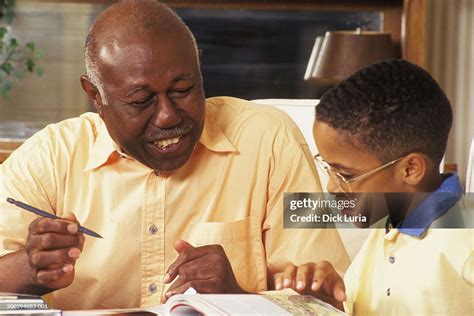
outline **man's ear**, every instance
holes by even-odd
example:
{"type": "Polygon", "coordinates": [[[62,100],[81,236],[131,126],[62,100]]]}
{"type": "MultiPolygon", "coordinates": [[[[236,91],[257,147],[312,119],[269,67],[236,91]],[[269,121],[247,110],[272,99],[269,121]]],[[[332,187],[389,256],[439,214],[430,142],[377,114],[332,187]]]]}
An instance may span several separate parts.
{"type": "Polygon", "coordinates": [[[102,116],[102,98],[99,91],[86,75],[82,75],[80,78],[81,85],[83,89],[86,93],[91,101],[94,105],[100,116],[102,116]]]}
{"type": "Polygon", "coordinates": [[[416,186],[420,184],[424,177],[427,171],[428,165],[427,158],[423,154],[419,153],[410,153],[400,161],[398,168],[404,182],[409,185],[416,186]]]}

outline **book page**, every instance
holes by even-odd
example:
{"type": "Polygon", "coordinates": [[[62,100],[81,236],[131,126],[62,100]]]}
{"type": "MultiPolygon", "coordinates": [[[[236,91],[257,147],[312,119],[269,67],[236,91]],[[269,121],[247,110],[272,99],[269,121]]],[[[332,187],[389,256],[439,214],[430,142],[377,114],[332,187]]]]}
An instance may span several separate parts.
{"type": "Polygon", "coordinates": [[[331,305],[313,297],[308,295],[268,295],[264,296],[267,300],[271,301],[279,306],[293,315],[308,315],[329,316],[348,315],[343,312],[335,308],[331,305]]]}
{"type": "Polygon", "coordinates": [[[179,312],[184,310],[189,314],[191,309],[181,309],[185,306],[192,306],[194,310],[203,314],[226,315],[241,315],[245,314],[274,315],[292,315],[277,305],[266,299],[261,295],[230,295],[220,294],[210,295],[202,294],[204,295],[186,296],[176,296],[171,299],[168,304],[170,307],[171,315],[179,315],[179,312]]]}
{"type": "Polygon", "coordinates": [[[199,315],[203,314],[224,315],[305,315],[334,316],[347,315],[330,305],[311,296],[297,295],[204,295],[187,296],[181,295],[173,296],[166,305],[167,311],[172,315],[199,315]]]}

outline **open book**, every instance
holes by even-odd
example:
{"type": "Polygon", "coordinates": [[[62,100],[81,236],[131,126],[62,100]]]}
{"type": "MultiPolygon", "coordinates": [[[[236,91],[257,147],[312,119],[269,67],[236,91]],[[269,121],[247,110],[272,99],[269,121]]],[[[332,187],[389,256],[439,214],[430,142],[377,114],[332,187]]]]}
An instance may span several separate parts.
{"type": "Polygon", "coordinates": [[[346,314],[323,302],[311,296],[297,295],[284,295],[280,294],[266,295],[250,295],[199,294],[197,295],[176,295],[170,298],[165,305],[153,308],[118,310],[75,311],[63,312],[63,315],[111,315],[115,314],[128,315],[316,315],[320,316],[331,315],[346,315],[346,314]]]}
{"type": "Polygon", "coordinates": [[[311,296],[299,295],[191,295],[182,295],[172,297],[164,307],[165,309],[162,313],[166,315],[316,315],[320,316],[327,315],[345,315],[345,314],[331,306],[311,296]]]}

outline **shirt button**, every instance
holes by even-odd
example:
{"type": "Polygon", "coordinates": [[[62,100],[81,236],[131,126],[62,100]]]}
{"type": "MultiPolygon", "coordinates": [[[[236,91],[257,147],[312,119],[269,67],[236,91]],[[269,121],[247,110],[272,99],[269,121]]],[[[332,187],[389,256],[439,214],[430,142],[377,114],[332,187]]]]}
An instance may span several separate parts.
{"type": "Polygon", "coordinates": [[[153,283],[149,285],[148,288],[149,292],[154,293],[157,291],[157,288],[155,284],[153,283]]]}
{"type": "Polygon", "coordinates": [[[390,288],[388,288],[386,294],[388,296],[390,296],[390,288]]]}
{"type": "Polygon", "coordinates": [[[154,235],[158,232],[158,228],[154,225],[151,225],[149,228],[149,232],[154,235]]]}
{"type": "Polygon", "coordinates": [[[389,261],[391,264],[395,263],[395,256],[391,255],[390,257],[389,255],[389,261]]]}

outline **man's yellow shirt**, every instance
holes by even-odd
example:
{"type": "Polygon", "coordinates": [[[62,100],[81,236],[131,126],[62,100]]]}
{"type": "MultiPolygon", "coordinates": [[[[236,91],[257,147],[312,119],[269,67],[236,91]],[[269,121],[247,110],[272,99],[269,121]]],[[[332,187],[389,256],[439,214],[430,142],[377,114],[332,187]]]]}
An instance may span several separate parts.
{"type": "MultiPolygon", "coordinates": [[[[196,246],[218,244],[222,245],[230,261],[239,284],[244,290],[255,292],[266,290],[268,273],[281,269],[291,262],[298,265],[310,261],[329,260],[341,272],[347,268],[349,260],[338,234],[334,229],[283,229],[283,192],[322,191],[312,156],[302,134],[287,115],[276,109],[233,98],[221,97],[207,99],[205,123],[202,135],[189,161],[182,167],[169,175],[160,175],[137,161],[121,154],[117,146],[110,137],[103,122],[97,114],[90,113],[49,126],[35,135],[16,151],[0,167],[0,194],[60,215],[67,211],[73,212],[82,225],[101,234],[105,239],[86,237],[83,253],[75,265],[76,277],[69,287],[54,292],[48,297],[54,307],[64,309],[120,308],[157,305],[166,288],[162,281],[167,268],[178,257],[173,245],[179,237],[196,246]]],[[[35,216],[0,200],[0,256],[23,249],[27,236],[28,226],[35,216]]]]}

